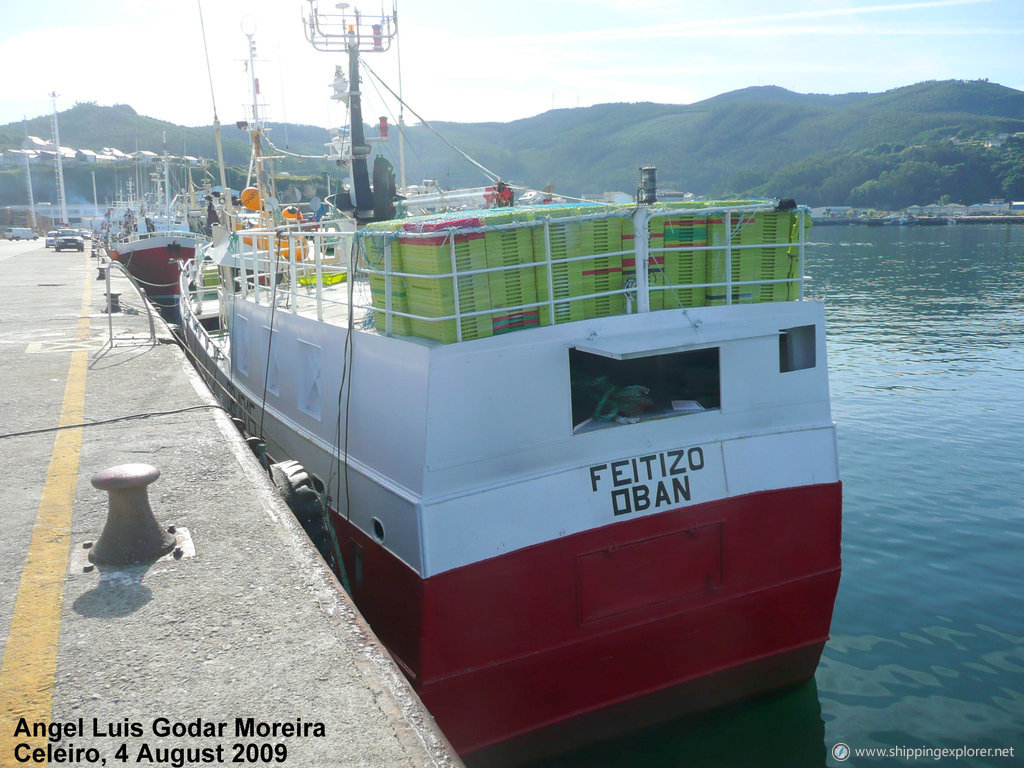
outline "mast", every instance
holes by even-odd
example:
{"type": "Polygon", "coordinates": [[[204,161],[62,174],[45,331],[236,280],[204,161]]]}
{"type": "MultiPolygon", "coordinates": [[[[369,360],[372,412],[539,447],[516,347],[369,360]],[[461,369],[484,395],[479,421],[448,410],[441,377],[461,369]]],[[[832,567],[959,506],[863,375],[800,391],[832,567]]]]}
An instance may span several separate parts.
{"type": "Polygon", "coordinates": [[[259,190],[261,199],[265,206],[269,196],[276,198],[276,191],[274,182],[272,158],[268,156],[265,160],[262,151],[262,137],[264,130],[259,107],[260,85],[255,73],[255,44],[254,40],[255,24],[248,20],[249,23],[243,23],[243,32],[248,39],[249,56],[248,65],[251,80],[252,104],[252,122],[250,128],[250,133],[253,149],[251,169],[255,167],[256,179],[256,185],[259,190]],[[262,168],[265,161],[267,165],[267,169],[262,168]]]}
{"type": "Polygon", "coordinates": [[[215,137],[215,141],[217,153],[223,203],[226,210],[229,214],[233,212],[233,203],[231,194],[226,182],[226,172],[221,139],[221,124],[215,113],[214,119],[215,137]]]}
{"type": "Polygon", "coordinates": [[[233,206],[230,192],[227,187],[226,174],[221,138],[221,125],[217,112],[212,79],[212,72],[210,67],[205,32],[205,26],[202,13],[201,1],[197,0],[198,5],[204,49],[204,54],[206,58],[208,77],[211,95],[211,100],[213,108],[213,120],[215,143],[217,153],[223,203],[228,214],[233,213],[233,206]]]}
{"type": "MultiPolygon", "coordinates": [[[[401,42],[399,38],[396,43],[396,54],[398,69],[399,100],[398,131],[400,182],[400,187],[404,195],[407,187],[405,164],[405,157],[404,138],[405,134],[404,111],[404,95],[402,87],[402,77],[400,49],[401,42]]],[[[397,25],[397,0],[396,0],[393,10],[393,16],[397,25]]]]}
{"type": "Polygon", "coordinates": [[[172,218],[169,171],[169,159],[166,141],[166,130],[163,133],[163,169],[164,173],[163,184],[164,192],[165,214],[166,228],[171,229],[172,218]]]}
{"type": "Polygon", "coordinates": [[[56,166],[57,186],[58,206],[61,218],[60,225],[66,225],[68,221],[62,162],[62,156],[60,143],[56,102],[57,92],[51,92],[50,95],[53,101],[52,128],[56,153],[56,166]]]}
{"type": "MultiPolygon", "coordinates": [[[[319,11],[317,0],[310,0],[310,14],[305,20],[306,37],[316,50],[346,54],[348,69],[348,89],[347,93],[349,120],[349,146],[339,159],[349,167],[350,179],[350,197],[356,218],[365,220],[375,218],[374,192],[371,188],[368,163],[370,147],[365,135],[362,113],[359,67],[360,54],[366,52],[383,52],[389,50],[392,40],[397,36],[397,15],[365,16],[355,9],[349,14],[348,3],[343,2],[336,4],[341,14],[319,11]]],[[[339,80],[335,78],[336,91],[339,80]]]]}
{"type": "MultiPolygon", "coordinates": [[[[24,154],[26,170],[26,179],[29,208],[29,225],[34,230],[37,224],[34,203],[34,198],[32,185],[30,161],[28,153],[24,154]]],[[[23,126],[26,140],[23,148],[27,149],[28,140],[27,125],[23,115],[23,126]]]]}
{"type": "Polygon", "coordinates": [[[355,12],[356,23],[349,27],[347,45],[349,65],[349,110],[350,116],[352,164],[351,170],[353,182],[351,192],[352,201],[357,218],[367,218],[372,215],[372,195],[370,187],[367,161],[370,149],[366,142],[362,114],[359,67],[359,51],[357,31],[359,24],[359,11],[355,12]]]}

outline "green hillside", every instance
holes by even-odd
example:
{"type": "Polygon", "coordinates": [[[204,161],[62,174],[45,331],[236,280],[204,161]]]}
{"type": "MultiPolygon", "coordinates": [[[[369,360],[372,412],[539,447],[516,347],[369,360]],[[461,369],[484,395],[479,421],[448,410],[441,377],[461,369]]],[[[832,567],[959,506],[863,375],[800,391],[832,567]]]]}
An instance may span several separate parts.
{"type": "MultiPolygon", "coordinates": [[[[931,81],[875,94],[798,94],[773,86],[742,89],[689,105],[639,103],[556,110],[508,123],[437,123],[434,127],[455,145],[512,184],[536,188],[551,184],[566,195],[597,194],[608,190],[633,191],[639,166],[656,165],[660,187],[713,197],[737,195],[780,195],[812,205],[843,204],[892,209],[944,198],[967,203],[997,197],[1024,199],[1024,141],[1015,133],[1024,133],[1024,93],[985,81],[931,81]]],[[[169,153],[215,157],[212,127],[182,127],[138,115],[127,106],[78,105],[59,116],[62,145],[94,149],[111,146],[130,152],[137,147],[160,152],[166,132],[169,153]]],[[[486,184],[485,176],[421,124],[407,130],[406,160],[409,183],[436,178],[445,188],[486,184]]],[[[273,126],[272,141],[298,154],[322,155],[330,134],[318,126],[273,126]]],[[[278,168],[326,187],[327,176],[338,177],[334,164],[320,160],[286,160],[278,168]]],[[[229,124],[223,128],[226,161],[240,168],[247,166],[248,135],[229,124]]],[[[23,202],[24,181],[14,168],[0,174],[0,203],[23,202]]],[[[24,128],[18,123],[0,128],[0,148],[20,146],[24,128]]],[[[29,134],[50,137],[49,117],[27,121],[29,134]]],[[[397,146],[394,138],[386,151],[397,169],[397,146]]]]}
{"type": "MultiPolygon", "coordinates": [[[[213,126],[187,127],[139,115],[128,104],[104,107],[85,102],[58,114],[60,137],[62,146],[98,151],[105,147],[112,147],[125,152],[148,150],[161,153],[165,145],[170,154],[212,158],[216,157],[213,126]]],[[[0,127],[0,150],[21,146],[25,133],[49,140],[52,136],[51,117],[43,116],[0,127]]],[[[230,123],[222,126],[222,141],[226,163],[236,165],[249,164],[249,142],[247,132],[230,123]]],[[[312,126],[288,125],[287,134],[307,146],[321,146],[327,139],[328,131],[312,126]]],[[[272,136],[284,135],[284,127],[271,123],[272,136]]]]}

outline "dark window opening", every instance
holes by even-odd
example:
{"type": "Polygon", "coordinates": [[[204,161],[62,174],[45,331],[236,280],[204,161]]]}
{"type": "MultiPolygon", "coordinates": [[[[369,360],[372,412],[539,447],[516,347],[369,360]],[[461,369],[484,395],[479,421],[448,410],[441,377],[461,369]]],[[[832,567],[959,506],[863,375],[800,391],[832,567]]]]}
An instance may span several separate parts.
{"type": "Polygon", "coordinates": [[[573,430],[577,432],[617,425],[719,409],[721,404],[719,348],[703,349],[619,360],[574,349],[569,350],[573,430]]]}
{"type": "Polygon", "coordinates": [[[814,368],[816,364],[815,339],[815,325],[807,325],[780,330],[779,336],[779,369],[782,373],[799,370],[814,368]]]}

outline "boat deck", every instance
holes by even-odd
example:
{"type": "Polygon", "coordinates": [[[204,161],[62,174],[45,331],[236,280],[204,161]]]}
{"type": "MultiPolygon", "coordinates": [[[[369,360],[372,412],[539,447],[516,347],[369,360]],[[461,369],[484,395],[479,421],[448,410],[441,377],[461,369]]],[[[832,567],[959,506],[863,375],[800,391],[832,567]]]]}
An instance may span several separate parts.
{"type": "MultiPolygon", "coordinates": [[[[232,267],[235,297],[339,325],[348,325],[351,300],[353,327],[426,344],[459,342],[533,327],[664,309],[686,309],[727,304],[791,301],[803,298],[803,251],[806,240],[806,211],[771,201],[713,204],[700,208],[645,208],[595,207],[484,212],[466,218],[412,219],[399,231],[392,222],[369,225],[360,233],[287,227],[233,232],[203,258],[203,301],[216,306],[217,265],[232,267]],[[637,271],[637,263],[646,263],[648,269],[637,271]]],[[[206,316],[215,311],[205,306],[200,314],[206,316]]]]}
{"type": "Polygon", "coordinates": [[[62,738],[50,746],[84,750],[70,762],[92,765],[88,749],[109,760],[124,743],[129,761],[171,763],[171,755],[156,760],[158,749],[222,750],[218,764],[235,758],[238,743],[265,762],[287,750],[286,765],[458,766],[462,763],[315,551],[224,414],[204,388],[158,318],[158,342],[150,342],[147,316],[123,294],[122,303],[131,310],[110,318],[104,311],[104,284],[96,280],[96,262],[78,253],[54,253],[35,242],[0,242],[8,314],[0,352],[10,377],[1,397],[7,417],[0,440],[19,470],[0,503],[4,568],[0,583],[0,623],[4,652],[0,691],[4,722],[0,763],[13,764],[26,749],[47,748],[46,737],[18,734],[17,722],[62,724],[62,738]],[[88,566],[86,543],[98,540],[108,514],[107,494],[90,485],[94,472],[138,461],[154,465],[162,473],[147,494],[158,523],[175,526],[184,556],[137,566],[88,566]],[[251,718],[278,733],[237,734],[235,718],[251,718]],[[164,721],[183,735],[161,735],[164,721]]]}

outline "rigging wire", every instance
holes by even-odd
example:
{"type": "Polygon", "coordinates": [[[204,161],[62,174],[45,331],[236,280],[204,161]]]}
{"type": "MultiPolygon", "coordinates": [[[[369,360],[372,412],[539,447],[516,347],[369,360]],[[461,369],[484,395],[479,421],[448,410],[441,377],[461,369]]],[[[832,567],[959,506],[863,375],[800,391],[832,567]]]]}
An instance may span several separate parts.
{"type": "Polygon", "coordinates": [[[286,113],[286,95],[287,91],[285,87],[285,80],[283,68],[283,57],[281,53],[280,41],[278,41],[277,52],[278,56],[280,88],[281,92],[282,112],[281,120],[283,125],[285,142],[285,147],[289,147],[288,134],[288,123],[286,113]]]}
{"type": "MultiPolygon", "coordinates": [[[[273,149],[275,153],[279,153],[282,157],[289,157],[301,159],[324,160],[330,159],[330,154],[310,155],[300,154],[283,149],[274,144],[272,140],[267,135],[263,135],[263,140],[269,148],[273,149]]],[[[264,155],[264,157],[270,157],[270,155],[264,155]]]]}
{"type": "MultiPolygon", "coordinates": [[[[350,509],[351,511],[349,472],[350,465],[348,448],[350,428],[350,417],[352,386],[352,375],[351,370],[354,359],[354,280],[349,279],[347,283],[348,303],[348,324],[345,348],[343,352],[346,356],[346,367],[349,371],[348,378],[348,389],[346,394],[345,415],[345,426],[344,449],[346,458],[345,465],[346,519],[350,519],[350,509]]],[[[357,242],[354,238],[349,255],[350,273],[354,274],[355,261],[358,257],[357,242]]]]}
{"type": "MultiPolygon", "coordinates": [[[[389,118],[394,122],[396,118],[393,111],[383,96],[376,80],[372,80],[371,83],[382,105],[382,108],[387,111],[389,118]]],[[[404,131],[403,115],[401,113],[402,106],[400,102],[399,107],[400,112],[397,118],[397,123],[399,132],[400,150],[404,143],[402,132],[404,131]]],[[[410,145],[413,152],[423,168],[426,164],[418,153],[415,148],[410,145]]],[[[394,156],[391,150],[390,143],[387,143],[388,153],[393,159],[394,156]]],[[[400,156],[399,161],[400,167],[403,162],[400,156]]],[[[405,189],[405,183],[403,178],[402,188],[405,189]]]]}
{"type": "Polygon", "coordinates": [[[422,124],[462,157],[482,171],[492,182],[499,182],[501,177],[488,169],[455,145],[439,132],[410,106],[373,71],[360,55],[360,62],[365,70],[387,90],[401,105],[409,110],[422,124]]]}
{"type": "MultiPolygon", "coordinates": [[[[334,478],[334,472],[336,464],[338,469],[335,499],[340,499],[342,494],[341,483],[343,476],[345,481],[346,521],[350,519],[348,476],[348,443],[349,413],[347,407],[343,409],[342,402],[347,380],[351,389],[349,370],[352,357],[351,353],[352,319],[352,308],[350,302],[349,309],[348,327],[342,357],[342,368],[337,397],[337,407],[335,443],[331,466],[331,471],[328,481],[328,486],[334,478]],[[342,451],[344,445],[344,471],[342,467],[342,451]],[[342,441],[342,430],[344,426],[345,437],[342,441]]],[[[351,279],[347,291],[351,294],[351,279]]],[[[350,265],[352,259],[350,254],[350,265]]]]}
{"type": "Polygon", "coordinates": [[[199,12],[202,35],[204,54],[206,61],[209,84],[213,109],[214,123],[216,124],[218,120],[212,77],[205,31],[205,26],[202,11],[201,0],[197,0],[197,4],[199,12]]]}
{"type": "Polygon", "coordinates": [[[271,296],[270,322],[266,356],[259,427],[258,433],[260,440],[265,442],[263,427],[266,409],[269,373],[275,320],[277,305],[277,292],[280,249],[280,232],[275,233],[273,272],[271,296]]]}
{"type": "MultiPolygon", "coordinates": [[[[342,584],[348,594],[352,592],[336,531],[330,520],[330,489],[337,469],[337,479],[335,499],[340,500],[341,494],[341,482],[344,477],[345,520],[351,522],[351,502],[349,484],[349,465],[348,438],[350,422],[351,387],[351,376],[350,371],[353,361],[353,338],[354,334],[353,301],[353,280],[349,279],[347,283],[348,305],[347,331],[342,356],[342,368],[337,399],[337,413],[335,425],[335,436],[327,480],[324,485],[325,491],[322,500],[322,511],[326,527],[329,532],[342,584]],[[342,399],[348,381],[348,391],[343,411],[342,399]],[[345,435],[342,442],[341,434],[343,424],[345,435]],[[342,452],[344,452],[344,465],[342,469],[342,452]]],[[[350,277],[354,272],[357,255],[357,243],[353,241],[349,255],[349,271],[350,277]]],[[[340,517],[341,510],[339,502],[337,511],[340,517]]]]}
{"type": "MultiPolygon", "coordinates": [[[[373,76],[373,85],[388,115],[394,120],[394,114],[383,98],[378,84],[388,91],[400,104],[400,113],[398,118],[400,131],[404,130],[404,116],[401,110],[406,107],[422,124],[455,152],[482,171],[489,180],[495,183],[501,181],[501,177],[488,169],[453,143],[417,113],[366,64],[360,56],[363,67],[373,76]]],[[[263,142],[272,150],[283,157],[314,160],[332,160],[331,154],[309,155],[292,152],[275,145],[269,136],[263,135],[263,142]]],[[[527,186],[512,184],[506,182],[507,186],[520,193],[529,192],[544,192],[527,186]]],[[[583,198],[562,194],[557,196],[567,201],[592,202],[583,198]]],[[[414,145],[410,144],[410,148],[422,166],[427,165],[414,145]]]]}

